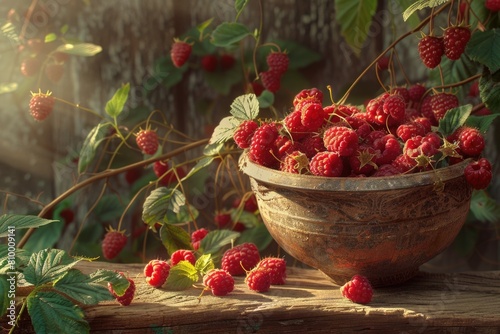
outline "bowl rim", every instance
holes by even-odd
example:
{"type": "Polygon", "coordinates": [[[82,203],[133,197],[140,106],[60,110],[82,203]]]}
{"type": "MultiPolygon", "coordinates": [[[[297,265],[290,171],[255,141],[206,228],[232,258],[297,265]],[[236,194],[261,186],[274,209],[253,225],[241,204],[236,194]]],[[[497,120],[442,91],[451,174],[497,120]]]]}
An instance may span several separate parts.
{"type": "Polygon", "coordinates": [[[249,177],[261,182],[286,188],[307,190],[342,191],[380,191],[398,189],[404,189],[427,186],[461,177],[465,178],[464,173],[465,168],[472,160],[470,158],[453,165],[428,171],[409,174],[379,177],[328,177],[289,173],[273,169],[259,165],[251,161],[248,156],[247,150],[240,155],[239,162],[240,170],[249,177]]]}

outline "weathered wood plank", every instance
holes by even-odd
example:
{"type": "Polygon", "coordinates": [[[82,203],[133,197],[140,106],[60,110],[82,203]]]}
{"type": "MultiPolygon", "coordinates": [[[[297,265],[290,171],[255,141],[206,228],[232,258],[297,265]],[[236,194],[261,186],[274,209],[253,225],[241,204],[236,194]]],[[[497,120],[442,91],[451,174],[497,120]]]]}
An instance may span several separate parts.
{"type": "MultiPolygon", "coordinates": [[[[400,286],[377,289],[372,303],[368,305],[359,305],[342,298],[338,287],[319,271],[295,268],[288,268],[288,284],[283,286],[273,286],[268,293],[259,294],[248,290],[242,277],[237,278],[234,292],[224,297],[215,297],[208,293],[198,300],[200,290],[193,288],[186,291],[175,292],[149,287],[141,275],[143,264],[122,266],[137,281],[137,293],[132,306],[123,307],[113,302],[87,308],[86,313],[93,331],[100,333],[115,331],[122,333],[173,333],[194,332],[241,333],[260,332],[285,333],[366,331],[375,329],[386,333],[391,332],[425,333],[430,332],[500,333],[500,272],[473,272],[442,274],[422,273],[412,280],[400,286]]],[[[102,268],[102,263],[85,264],[84,271],[102,268]]]]}

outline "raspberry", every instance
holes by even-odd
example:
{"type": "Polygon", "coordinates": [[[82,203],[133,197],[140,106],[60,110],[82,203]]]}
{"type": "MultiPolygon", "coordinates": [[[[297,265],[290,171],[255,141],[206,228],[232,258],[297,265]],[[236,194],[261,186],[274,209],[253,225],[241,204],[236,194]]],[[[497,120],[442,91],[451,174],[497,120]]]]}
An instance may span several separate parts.
{"type": "Polygon", "coordinates": [[[127,237],[123,231],[117,231],[110,227],[104,238],[102,242],[102,250],[103,254],[106,259],[110,260],[116,257],[122,250],[125,246],[127,242],[127,237]]]}
{"type": "Polygon", "coordinates": [[[441,145],[441,138],[435,132],[431,132],[423,136],[415,136],[407,140],[404,146],[403,152],[407,155],[412,158],[416,158],[421,155],[431,157],[439,152],[439,149],[441,145]]]}
{"type": "Polygon", "coordinates": [[[432,69],[438,66],[441,62],[442,57],[444,53],[444,45],[442,37],[428,36],[423,37],[418,44],[418,49],[419,55],[423,62],[426,67],[432,69]]]}
{"type": "Polygon", "coordinates": [[[439,93],[431,97],[430,103],[435,119],[438,121],[443,118],[448,110],[455,108],[459,106],[459,101],[457,96],[451,93],[439,93]]]}
{"type": "Polygon", "coordinates": [[[410,97],[408,89],[405,87],[395,87],[391,89],[390,94],[393,95],[398,95],[402,97],[403,97],[405,103],[411,102],[410,101],[410,97]]]}
{"type": "Polygon", "coordinates": [[[25,76],[28,77],[34,76],[40,69],[41,65],[41,61],[36,58],[27,58],[22,61],[20,68],[21,73],[25,76]]]}
{"type": "Polygon", "coordinates": [[[471,37],[471,30],[467,27],[453,26],[448,28],[444,31],[443,38],[444,47],[445,55],[451,60],[455,60],[459,59],[464,52],[467,44],[471,37]]]}
{"type": "Polygon", "coordinates": [[[192,45],[184,41],[181,41],[177,39],[174,39],[174,41],[171,47],[170,56],[174,66],[179,68],[183,66],[187,61],[189,58],[191,54],[192,49],[192,45]]]}
{"type": "Polygon", "coordinates": [[[309,166],[311,173],[318,176],[337,177],[341,176],[343,171],[343,162],[339,155],[335,153],[326,151],[324,152],[318,152],[311,160],[309,166]]]}
{"type": "Polygon", "coordinates": [[[491,166],[490,162],[486,158],[482,158],[477,161],[472,162],[465,168],[464,173],[467,183],[472,186],[472,188],[479,190],[484,189],[488,186],[491,181],[492,177],[491,166]]]}
{"type": "Polygon", "coordinates": [[[427,132],[424,126],[418,122],[413,121],[415,122],[411,122],[403,124],[398,127],[396,131],[397,136],[404,142],[405,142],[412,137],[417,136],[417,135],[424,136],[427,132]]]}
{"type": "Polygon", "coordinates": [[[301,122],[308,132],[315,132],[321,127],[324,122],[325,117],[325,113],[321,104],[319,103],[308,103],[299,109],[301,113],[301,122]]]}
{"type": "Polygon", "coordinates": [[[459,130],[458,139],[459,148],[464,155],[471,157],[479,156],[482,152],[485,146],[485,141],[483,136],[479,130],[474,128],[469,127],[465,127],[459,130]]]}
{"type": "Polygon", "coordinates": [[[396,167],[391,164],[382,164],[384,165],[380,165],[378,169],[376,170],[374,174],[370,175],[373,177],[384,177],[398,175],[402,173],[396,168],[396,167]]]}
{"type": "Polygon", "coordinates": [[[224,270],[220,269],[213,269],[203,276],[203,283],[207,288],[211,290],[214,296],[224,296],[233,291],[234,287],[234,278],[229,273],[224,270]]]}
{"type": "Polygon", "coordinates": [[[307,99],[313,102],[322,103],[323,99],[323,92],[320,90],[316,88],[311,88],[309,89],[305,89],[301,90],[298,94],[296,94],[293,100],[293,106],[295,106],[300,102],[305,99],[307,99]]]}
{"type": "Polygon", "coordinates": [[[420,84],[414,84],[416,85],[412,85],[408,90],[410,101],[417,103],[421,100],[426,91],[426,87],[420,84]]]}
{"type": "Polygon", "coordinates": [[[262,266],[261,268],[256,268],[247,273],[245,280],[245,284],[246,283],[249,289],[261,293],[266,292],[270,289],[271,283],[271,270],[262,266]]]}
{"type": "MultiPolygon", "coordinates": [[[[258,208],[257,200],[255,196],[255,195],[252,194],[244,203],[244,205],[243,209],[248,212],[254,213],[258,208]]],[[[232,204],[233,208],[238,208],[241,204],[241,198],[236,198],[233,202],[232,204]]]]}
{"type": "Polygon", "coordinates": [[[267,257],[258,262],[257,268],[266,268],[270,270],[271,285],[284,285],[286,282],[286,262],[283,258],[271,257],[267,257]]]}
{"type": "Polygon", "coordinates": [[[299,151],[294,151],[287,155],[283,160],[280,165],[280,170],[285,172],[297,174],[304,174],[308,172],[309,160],[305,154],[299,151]]]}
{"type": "Polygon", "coordinates": [[[59,214],[60,216],[64,221],[65,225],[69,224],[74,221],[75,213],[71,208],[66,208],[62,210],[61,211],[59,214]]]}
{"type": "Polygon", "coordinates": [[[302,123],[301,119],[302,115],[299,110],[295,110],[287,115],[284,119],[284,124],[291,137],[295,140],[299,140],[304,137],[308,135],[308,130],[302,123]]]}
{"type": "Polygon", "coordinates": [[[326,149],[324,145],[323,140],[319,135],[309,135],[299,141],[301,142],[302,152],[306,154],[307,158],[311,159],[316,153],[321,152],[326,150],[326,149]]]}
{"type": "Polygon", "coordinates": [[[432,109],[431,102],[433,98],[433,95],[426,95],[422,101],[420,105],[420,113],[421,113],[423,117],[427,118],[431,123],[431,125],[438,125],[438,121],[437,121],[432,109]]]}
{"type": "Polygon", "coordinates": [[[281,76],[278,74],[274,72],[271,71],[261,72],[260,75],[261,81],[264,88],[273,93],[277,92],[280,88],[280,86],[281,76]]]}
{"type": "Polygon", "coordinates": [[[328,151],[337,153],[340,156],[350,156],[354,154],[358,148],[358,144],[359,138],[356,132],[348,127],[342,126],[332,126],[325,131],[323,137],[324,145],[328,151]]]}
{"type": "Polygon", "coordinates": [[[259,126],[258,125],[255,121],[251,120],[246,120],[241,123],[238,128],[233,135],[233,138],[235,142],[238,146],[239,148],[244,149],[249,148],[251,143],[252,137],[255,131],[259,126]]]}
{"type": "Polygon", "coordinates": [[[413,118],[413,122],[421,125],[424,127],[425,133],[431,132],[432,127],[432,123],[431,122],[428,118],[424,117],[418,117],[414,119],[413,118]]]}
{"type": "Polygon", "coordinates": [[[387,70],[389,67],[389,65],[390,57],[386,56],[382,56],[377,62],[377,69],[381,71],[387,70]]]}
{"type": "Polygon", "coordinates": [[[390,164],[402,151],[401,147],[399,142],[393,134],[387,134],[380,138],[375,140],[373,144],[374,148],[380,152],[375,159],[377,165],[380,166],[386,164],[390,164]]]}
{"type": "Polygon", "coordinates": [[[469,88],[469,91],[468,96],[471,97],[475,97],[479,96],[479,81],[474,81],[469,88]]]}
{"type": "Polygon", "coordinates": [[[234,65],[236,61],[235,57],[233,55],[229,54],[222,54],[219,59],[220,66],[222,70],[227,70],[231,69],[234,65]]]}
{"type": "Polygon", "coordinates": [[[146,130],[140,130],[136,135],[136,143],[143,153],[150,155],[153,155],[157,150],[159,146],[158,136],[156,132],[156,131],[148,129],[146,130]]]}
{"type": "Polygon", "coordinates": [[[391,164],[393,166],[401,173],[407,173],[413,170],[415,170],[415,168],[417,164],[416,160],[412,158],[405,154],[400,154],[399,156],[395,158],[391,164]]]}
{"type": "MultiPolygon", "coordinates": [[[[125,292],[122,296],[118,296],[115,292],[111,283],[108,282],[108,289],[109,291],[112,295],[122,306],[126,306],[130,305],[134,297],[136,288],[135,283],[131,278],[127,278],[128,282],[129,280],[129,285],[125,292]]],[[[124,276],[124,273],[119,273],[123,276],[124,276]]]]}
{"type": "Polygon", "coordinates": [[[276,167],[280,163],[276,158],[274,143],[278,136],[278,129],[276,123],[263,123],[254,133],[250,147],[249,154],[250,159],[260,165],[272,168],[276,167]]]}
{"type": "Polygon", "coordinates": [[[194,250],[198,250],[200,246],[201,241],[204,239],[209,232],[208,230],[204,228],[200,228],[200,229],[193,231],[191,235],[191,242],[194,250]]]}
{"type": "Polygon", "coordinates": [[[53,58],[56,63],[64,63],[69,59],[69,55],[68,53],[60,52],[56,52],[52,53],[52,55],[53,58]]]}
{"type": "Polygon", "coordinates": [[[395,95],[391,95],[384,100],[383,105],[383,109],[384,113],[389,114],[393,117],[394,120],[401,122],[404,120],[406,107],[406,103],[402,95],[396,94],[395,95]]]}
{"type": "Polygon", "coordinates": [[[171,254],[171,265],[173,266],[177,264],[181,261],[187,261],[194,265],[195,265],[196,259],[193,252],[189,250],[182,249],[178,249],[180,250],[177,250],[171,254]]]}
{"type": "Polygon", "coordinates": [[[153,170],[155,174],[159,179],[159,183],[163,186],[167,186],[171,184],[176,182],[186,176],[186,170],[182,167],[175,167],[175,172],[171,168],[167,160],[162,161],[156,161],[153,166],[153,170]]]}
{"type": "Polygon", "coordinates": [[[276,73],[276,74],[281,76],[282,75],[288,70],[289,60],[288,54],[284,52],[272,52],[267,56],[266,61],[269,67],[269,71],[276,73]]]}
{"type": "Polygon", "coordinates": [[[166,261],[160,260],[154,260],[150,261],[144,268],[143,272],[146,278],[146,282],[150,285],[156,288],[161,287],[166,281],[169,275],[170,269],[170,265],[166,261]]]}
{"type": "Polygon", "coordinates": [[[50,64],[45,67],[45,74],[48,79],[52,82],[55,83],[59,82],[62,77],[64,73],[64,66],[61,64],[53,63],[55,64],[50,64]]]}
{"type": "Polygon", "coordinates": [[[500,0],[486,0],[485,5],[485,7],[489,10],[493,12],[497,12],[500,11],[500,0]]]}
{"type": "Polygon", "coordinates": [[[289,138],[288,137],[280,134],[274,144],[278,154],[278,156],[277,154],[278,160],[282,161],[288,154],[290,154],[294,151],[301,151],[302,149],[302,144],[289,138]]]}
{"type": "Polygon", "coordinates": [[[259,82],[254,81],[254,82],[251,83],[251,92],[253,92],[256,96],[260,96],[265,89],[259,82]]]}
{"type": "Polygon", "coordinates": [[[237,276],[244,275],[247,270],[251,270],[259,263],[260,259],[260,255],[258,249],[256,245],[252,243],[243,243],[225,251],[222,257],[221,264],[221,268],[227,271],[230,275],[237,276]]]}
{"type": "Polygon", "coordinates": [[[201,58],[201,67],[207,72],[213,72],[217,69],[217,65],[218,61],[216,56],[212,54],[208,55],[206,55],[201,58]]]}
{"type": "Polygon", "coordinates": [[[389,114],[385,113],[383,107],[385,98],[390,95],[385,95],[385,94],[380,96],[369,101],[366,107],[367,120],[374,124],[381,125],[385,125],[387,118],[389,114]]]}
{"type": "Polygon", "coordinates": [[[33,118],[38,121],[42,121],[48,117],[52,111],[55,104],[55,100],[53,96],[52,97],[50,92],[44,93],[38,92],[40,93],[33,93],[29,104],[30,112],[33,118]]]}
{"type": "Polygon", "coordinates": [[[368,279],[361,275],[354,275],[349,281],[340,288],[342,295],[346,298],[356,303],[363,304],[367,304],[371,302],[373,295],[373,289],[368,279]]]}

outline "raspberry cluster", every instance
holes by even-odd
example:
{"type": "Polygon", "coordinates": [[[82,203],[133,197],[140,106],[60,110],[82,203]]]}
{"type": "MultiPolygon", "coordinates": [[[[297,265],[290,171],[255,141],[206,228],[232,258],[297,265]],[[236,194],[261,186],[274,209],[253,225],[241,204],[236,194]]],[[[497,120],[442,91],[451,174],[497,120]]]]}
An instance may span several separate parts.
{"type": "MultiPolygon", "coordinates": [[[[235,143],[244,143],[240,148],[247,148],[249,159],[260,165],[290,173],[303,174],[331,177],[378,177],[412,173],[434,169],[453,164],[468,158],[475,160],[479,159],[485,146],[484,135],[477,129],[463,125],[448,137],[436,131],[439,122],[449,110],[459,106],[459,100],[454,94],[447,92],[436,92],[425,96],[426,89],[423,85],[417,84],[410,87],[397,87],[366,102],[365,108],[348,105],[331,105],[323,107],[321,103],[323,96],[322,92],[315,88],[302,90],[293,98],[294,109],[280,121],[263,121],[255,128],[256,121],[252,121],[252,130],[244,132],[250,122],[243,123],[235,133],[235,143]],[[243,138],[242,133],[246,133],[247,137],[243,138]]],[[[484,180],[481,185],[490,181],[489,173],[482,173],[484,180]]],[[[473,187],[479,183],[474,181],[473,187]]]]}

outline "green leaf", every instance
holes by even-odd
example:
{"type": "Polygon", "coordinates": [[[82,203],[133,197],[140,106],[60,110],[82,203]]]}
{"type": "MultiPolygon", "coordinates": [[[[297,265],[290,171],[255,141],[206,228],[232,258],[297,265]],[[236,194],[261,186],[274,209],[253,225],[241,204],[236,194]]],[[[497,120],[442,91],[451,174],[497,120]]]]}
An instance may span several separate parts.
{"type": "Polygon", "coordinates": [[[92,305],[99,303],[101,301],[110,300],[114,299],[106,287],[93,281],[89,276],[76,269],[70,269],[66,274],[53,285],[56,290],[63,293],[69,297],[83,304],[92,305]]]}
{"type": "Polygon", "coordinates": [[[272,236],[271,236],[266,227],[264,223],[261,223],[252,228],[244,230],[241,235],[238,239],[236,244],[242,244],[246,242],[250,242],[255,244],[260,251],[264,251],[269,245],[273,240],[272,236]]]}
{"type": "MultiPolygon", "coordinates": [[[[321,54],[301,44],[294,41],[286,40],[277,40],[276,44],[280,46],[281,50],[285,50],[288,54],[289,58],[289,64],[287,73],[292,70],[297,70],[308,66],[314,63],[319,61],[323,58],[321,54]]],[[[262,51],[266,52],[264,56],[267,57],[270,51],[270,49],[264,47],[262,51]]]]}
{"type": "Polygon", "coordinates": [[[473,253],[479,239],[479,231],[473,226],[465,224],[461,229],[453,242],[453,249],[460,255],[464,257],[468,257],[473,253]]]}
{"type": "Polygon", "coordinates": [[[273,105],[274,103],[274,94],[271,92],[267,90],[264,90],[258,98],[259,106],[262,108],[267,108],[273,105]]]}
{"type": "Polygon", "coordinates": [[[196,269],[190,262],[186,261],[181,261],[176,265],[171,267],[168,278],[165,284],[165,288],[172,290],[184,290],[190,287],[199,280],[199,275],[196,269]]]}
{"type": "Polygon", "coordinates": [[[498,56],[500,53],[500,29],[493,29],[484,31],[476,30],[467,44],[466,53],[471,59],[480,63],[488,67],[491,73],[493,73],[500,69],[500,59],[498,56]]]}
{"type": "Polygon", "coordinates": [[[106,122],[102,122],[95,126],[89,133],[84,142],[79,156],[78,169],[79,173],[83,173],[87,167],[92,161],[96,153],[96,151],[101,142],[106,139],[107,135],[109,131],[110,124],[106,122]]]}
{"type": "Polygon", "coordinates": [[[1,34],[11,40],[15,45],[19,45],[19,37],[17,33],[17,29],[15,25],[10,22],[7,22],[0,27],[0,30],[1,34]]]}
{"type": "Polygon", "coordinates": [[[500,204],[490,197],[486,191],[482,190],[475,190],[472,195],[471,201],[470,210],[474,217],[478,220],[485,223],[487,222],[492,223],[498,222],[500,217],[500,204]]]}
{"type": "Polygon", "coordinates": [[[222,229],[224,230],[215,230],[211,231],[201,240],[200,247],[200,252],[204,254],[214,254],[218,252],[224,246],[229,244],[240,236],[239,232],[232,231],[222,229]]]}
{"type": "Polygon", "coordinates": [[[26,243],[23,248],[31,252],[36,252],[46,248],[51,248],[58,242],[60,238],[65,225],[64,221],[56,221],[52,223],[38,228],[37,228],[26,243]]]}
{"type": "Polygon", "coordinates": [[[212,258],[211,254],[202,254],[197,260],[195,264],[195,267],[198,272],[202,275],[206,274],[209,271],[215,268],[215,265],[212,258]]]}
{"type": "Polygon", "coordinates": [[[113,118],[118,117],[123,110],[124,106],[127,101],[130,89],[130,85],[131,84],[127,83],[117,90],[111,99],[107,103],[105,107],[106,113],[113,118]]]}
{"type": "Polygon", "coordinates": [[[485,70],[479,82],[479,86],[480,96],[482,100],[489,109],[495,114],[500,113],[500,73],[496,73],[495,75],[491,75],[488,70],[485,70]]]}
{"type": "Polygon", "coordinates": [[[242,210],[232,210],[231,213],[231,220],[234,222],[239,222],[243,224],[248,228],[251,228],[257,225],[259,222],[258,216],[251,212],[246,211],[242,210]]]}
{"type": "Polygon", "coordinates": [[[85,321],[82,309],[75,305],[70,301],[59,294],[55,292],[51,292],[41,291],[27,298],[27,307],[34,329],[37,334],[68,333],[89,333],[89,324],[85,321]]]}
{"type": "Polygon", "coordinates": [[[240,14],[248,3],[248,0],[235,0],[235,9],[238,17],[240,14]]]}
{"type": "Polygon", "coordinates": [[[60,28],[60,33],[63,35],[65,35],[69,29],[69,25],[66,24],[64,25],[60,28]]]}
{"type": "Polygon", "coordinates": [[[445,136],[449,136],[450,135],[461,126],[464,125],[472,110],[472,105],[459,106],[459,107],[448,110],[444,116],[439,122],[438,131],[445,136]]]}
{"type": "Polygon", "coordinates": [[[15,294],[15,287],[13,292],[10,289],[11,284],[6,280],[11,278],[10,275],[0,275],[0,291],[3,291],[0,295],[0,317],[2,317],[6,314],[7,310],[7,309],[10,305],[10,300],[14,300],[15,294]]]}
{"type": "Polygon", "coordinates": [[[93,56],[101,52],[102,51],[102,47],[94,44],[88,43],[79,43],[75,44],[64,44],[60,46],[56,49],[56,51],[74,55],[83,56],[88,57],[93,56]]]}
{"type": "Polygon", "coordinates": [[[4,83],[0,84],[0,95],[8,93],[13,92],[18,89],[18,84],[14,82],[10,82],[12,83],[4,83]]]}
{"type": "Polygon", "coordinates": [[[440,5],[449,1],[450,0],[417,0],[412,4],[404,11],[403,16],[404,21],[405,21],[416,11],[421,10],[427,8],[431,8],[436,7],[440,5]]]}
{"type": "Polygon", "coordinates": [[[0,216],[0,237],[5,237],[10,234],[14,234],[15,231],[18,230],[30,228],[34,228],[39,227],[56,221],[54,220],[50,220],[30,215],[3,214],[5,215],[0,216]]]}
{"type": "Polygon", "coordinates": [[[49,43],[55,41],[57,39],[57,35],[54,33],[50,33],[46,35],[44,39],[45,43],[49,43]]]}
{"type": "Polygon", "coordinates": [[[340,24],[342,35],[355,54],[359,56],[364,43],[367,39],[371,22],[377,6],[377,1],[349,0],[335,0],[336,19],[340,24]]]}
{"type": "Polygon", "coordinates": [[[72,258],[62,250],[52,249],[45,249],[31,255],[27,268],[23,271],[26,281],[34,285],[41,285],[45,283],[56,281],[58,279],[80,261],[72,258]]]}
{"type": "Polygon", "coordinates": [[[259,102],[255,94],[251,93],[251,94],[242,95],[236,98],[232,103],[230,107],[230,112],[233,116],[239,120],[253,120],[258,116],[259,112],[259,102]]]}
{"type": "Polygon", "coordinates": [[[191,242],[191,238],[189,233],[185,231],[182,227],[176,226],[177,225],[164,224],[160,230],[160,237],[164,246],[169,254],[171,254],[177,250],[182,249],[192,249],[191,242]]]}
{"type": "Polygon", "coordinates": [[[209,141],[209,144],[215,144],[224,143],[233,138],[234,133],[242,122],[243,121],[232,116],[228,116],[223,118],[220,122],[215,128],[209,141]]]}
{"type": "Polygon", "coordinates": [[[207,86],[214,90],[222,95],[228,95],[231,91],[232,87],[241,82],[243,77],[239,66],[233,66],[232,68],[224,71],[204,72],[204,76],[207,86]]]}
{"type": "Polygon", "coordinates": [[[213,18],[211,18],[207,20],[198,25],[197,24],[197,29],[200,34],[201,34],[210,26],[213,21],[213,18]]]}
{"type": "MultiPolygon", "coordinates": [[[[414,28],[417,27],[420,22],[418,15],[410,15],[406,20],[410,28],[414,28]]],[[[415,0],[398,0],[395,2],[397,2],[401,11],[402,12],[411,5],[414,1],[415,0]]]]}
{"type": "MultiPolygon", "coordinates": [[[[451,85],[455,83],[469,78],[479,72],[478,63],[473,62],[467,55],[463,54],[459,60],[453,61],[444,56],[440,65],[442,73],[442,77],[439,70],[433,70],[429,72],[429,86],[451,85]]],[[[461,101],[468,95],[468,87],[462,86],[457,92],[457,96],[461,101]]]]}
{"type": "Polygon", "coordinates": [[[109,195],[104,195],[99,201],[93,211],[93,215],[97,219],[102,222],[108,222],[118,218],[122,215],[125,208],[124,204],[117,194],[111,194],[109,195]]]}
{"type": "Polygon", "coordinates": [[[172,211],[168,211],[163,222],[167,224],[172,224],[176,225],[183,224],[193,221],[199,216],[199,211],[193,206],[188,204],[180,207],[179,212],[175,213],[172,211]]]}
{"type": "Polygon", "coordinates": [[[203,160],[201,159],[199,160],[197,165],[201,163],[202,166],[203,167],[204,167],[210,164],[213,160],[214,156],[218,156],[225,144],[221,143],[216,143],[218,144],[207,144],[204,148],[202,153],[206,156],[203,158],[212,158],[212,159],[208,159],[202,163],[200,162],[203,160]]]}
{"type": "Polygon", "coordinates": [[[465,124],[468,126],[476,128],[480,131],[484,133],[485,133],[490,129],[491,125],[495,119],[499,116],[500,116],[500,113],[496,114],[481,116],[469,116],[465,124]]]}
{"type": "Polygon", "coordinates": [[[15,258],[12,258],[12,249],[9,249],[9,244],[12,240],[7,239],[7,243],[3,244],[0,244],[0,274],[4,274],[9,271],[14,271],[18,270],[23,267],[28,263],[31,256],[31,253],[23,248],[24,249],[15,248],[15,258]]]}
{"type": "Polygon", "coordinates": [[[249,29],[244,25],[239,23],[229,22],[224,22],[214,29],[211,35],[212,37],[212,44],[219,47],[229,47],[233,44],[237,43],[246,37],[252,35],[249,29]]]}
{"type": "Polygon", "coordinates": [[[161,84],[167,88],[170,88],[182,81],[183,74],[188,68],[184,66],[180,68],[175,67],[172,62],[170,56],[160,58],[156,61],[154,65],[152,77],[145,81],[142,87],[147,95],[148,94],[153,91],[161,84]]]}
{"type": "Polygon", "coordinates": [[[121,296],[125,293],[128,288],[130,283],[126,277],[118,272],[110,270],[101,269],[89,274],[90,282],[94,283],[98,283],[105,286],[109,283],[113,286],[113,290],[117,296],[121,296]]]}
{"type": "Polygon", "coordinates": [[[152,191],[150,195],[146,199],[143,205],[143,212],[142,217],[145,223],[151,225],[156,223],[165,219],[169,211],[173,211],[175,213],[179,212],[181,206],[185,205],[185,198],[182,192],[178,191],[179,190],[164,187],[160,187],[152,191]]]}

